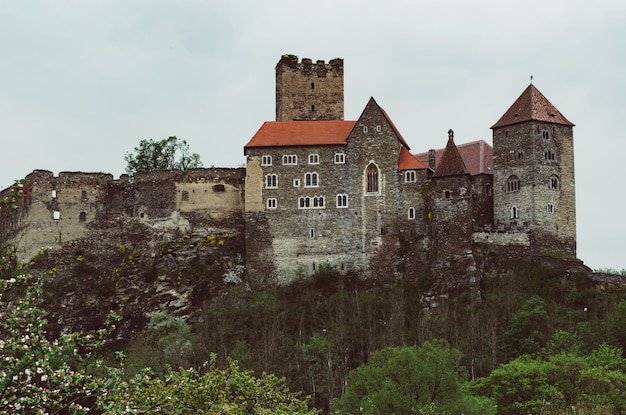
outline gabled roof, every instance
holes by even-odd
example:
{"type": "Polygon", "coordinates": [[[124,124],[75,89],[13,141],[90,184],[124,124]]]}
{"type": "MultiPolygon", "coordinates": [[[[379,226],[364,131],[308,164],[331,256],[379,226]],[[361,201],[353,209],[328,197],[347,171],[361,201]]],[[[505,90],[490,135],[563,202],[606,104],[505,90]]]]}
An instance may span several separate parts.
{"type": "Polygon", "coordinates": [[[385,119],[389,124],[394,133],[397,137],[398,139],[407,150],[410,150],[410,148],[405,140],[398,130],[393,122],[384,109],[377,104],[373,97],[371,97],[370,100],[374,104],[379,108],[385,119]]]}
{"type": "MultiPolygon", "coordinates": [[[[456,145],[457,149],[460,154],[467,169],[472,176],[483,174],[493,174],[493,149],[488,143],[483,140],[479,140],[468,143],[456,145]]],[[[446,148],[443,148],[435,150],[435,166],[439,165],[446,148]]],[[[416,154],[416,158],[426,165],[429,163],[429,152],[416,154]]]]}
{"type": "Polygon", "coordinates": [[[264,122],[257,132],[246,145],[245,147],[271,147],[294,146],[323,145],[339,145],[346,144],[346,140],[356,123],[355,121],[275,121],[269,122],[264,122]]]}
{"type": "Polygon", "coordinates": [[[442,177],[469,174],[469,172],[464,163],[459,151],[454,143],[453,136],[453,131],[449,129],[449,136],[447,144],[444,150],[440,161],[436,166],[436,170],[433,177],[442,177]]]}
{"type": "Polygon", "coordinates": [[[427,167],[425,164],[412,154],[411,154],[407,148],[401,147],[398,166],[398,170],[417,170],[426,169],[427,167]]]}
{"type": "Polygon", "coordinates": [[[575,125],[564,117],[533,84],[530,84],[522,93],[509,109],[505,113],[491,128],[493,129],[513,124],[529,121],[540,121],[547,122],[569,126],[575,125]]]}

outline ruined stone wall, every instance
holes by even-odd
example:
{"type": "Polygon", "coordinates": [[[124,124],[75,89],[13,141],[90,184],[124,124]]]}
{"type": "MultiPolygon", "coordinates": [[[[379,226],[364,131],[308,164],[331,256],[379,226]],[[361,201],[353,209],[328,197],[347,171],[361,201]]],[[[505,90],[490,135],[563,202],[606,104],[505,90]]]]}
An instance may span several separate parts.
{"type": "Polygon", "coordinates": [[[344,100],[343,59],[333,59],[327,64],[320,59],[315,63],[305,57],[300,63],[297,56],[291,55],[284,55],[278,63],[276,69],[276,121],[303,120],[343,120],[344,114],[344,100]]]}
{"type": "Polygon", "coordinates": [[[105,222],[114,223],[121,217],[132,217],[145,221],[160,219],[201,211],[206,220],[221,220],[235,215],[240,222],[243,210],[244,188],[243,189],[244,169],[195,169],[183,175],[177,171],[163,171],[137,174],[131,183],[126,175],[115,181],[111,174],[97,173],[63,172],[56,176],[50,171],[36,170],[24,179],[24,195],[17,209],[2,209],[2,241],[17,243],[21,258],[31,258],[42,247],[59,248],[66,242],[85,238],[90,230],[101,225],[105,222]],[[194,196],[186,201],[182,200],[182,191],[187,191],[194,196]]]}

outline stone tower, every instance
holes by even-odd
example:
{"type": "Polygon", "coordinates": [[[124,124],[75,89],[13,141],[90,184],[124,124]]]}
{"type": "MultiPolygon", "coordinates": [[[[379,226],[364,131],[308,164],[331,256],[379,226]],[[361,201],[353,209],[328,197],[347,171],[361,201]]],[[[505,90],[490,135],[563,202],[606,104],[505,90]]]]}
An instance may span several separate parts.
{"type": "Polygon", "coordinates": [[[309,120],[343,120],[344,114],[344,92],[343,59],[333,59],[327,64],[320,59],[315,63],[304,57],[300,63],[298,57],[293,55],[283,55],[276,67],[276,121],[309,120]]]}
{"type": "Polygon", "coordinates": [[[576,246],[575,183],[574,176],[573,124],[556,109],[534,85],[530,84],[492,128],[493,133],[494,197],[494,220],[499,228],[530,231],[531,243],[536,251],[561,251],[576,256],[576,246]]]}

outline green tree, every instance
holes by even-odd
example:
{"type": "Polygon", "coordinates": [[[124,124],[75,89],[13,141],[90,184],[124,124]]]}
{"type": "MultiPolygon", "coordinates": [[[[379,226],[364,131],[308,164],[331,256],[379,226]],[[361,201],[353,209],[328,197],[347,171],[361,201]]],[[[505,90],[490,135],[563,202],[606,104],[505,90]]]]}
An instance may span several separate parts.
{"type": "Polygon", "coordinates": [[[159,141],[151,140],[141,140],[139,146],[134,148],[134,154],[126,153],[124,158],[127,163],[126,171],[131,177],[140,172],[163,170],[179,170],[183,172],[188,169],[202,167],[202,163],[200,157],[197,153],[190,153],[189,146],[187,142],[174,136],[159,141]]]}
{"type": "Polygon", "coordinates": [[[517,312],[513,315],[508,329],[503,335],[502,342],[504,350],[514,357],[524,354],[530,354],[539,352],[547,343],[548,335],[548,315],[545,302],[540,296],[533,296],[524,303],[517,312]]]}
{"type": "Polygon", "coordinates": [[[346,391],[343,397],[331,400],[331,412],[335,414],[354,414],[358,413],[377,414],[444,413],[486,414],[495,413],[495,408],[491,401],[470,396],[462,387],[467,375],[465,368],[460,363],[463,354],[442,340],[435,340],[418,347],[405,346],[381,349],[370,354],[369,362],[350,372],[346,391]]]}
{"type": "Polygon", "coordinates": [[[193,369],[181,369],[177,371],[169,371],[163,379],[152,376],[148,373],[139,374],[128,382],[122,382],[108,394],[101,396],[99,401],[105,415],[118,415],[130,413],[139,413],[143,414],[162,413],[171,415],[220,414],[251,415],[312,415],[319,414],[318,410],[308,408],[307,399],[301,399],[287,388],[284,378],[278,378],[273,375],[264,373],[258,379],[249,371],[241,371],[235,361],[229,361],[228,367],[224,370],[217,368],[214,355],[209,370],[204,375],[193,369]]]}

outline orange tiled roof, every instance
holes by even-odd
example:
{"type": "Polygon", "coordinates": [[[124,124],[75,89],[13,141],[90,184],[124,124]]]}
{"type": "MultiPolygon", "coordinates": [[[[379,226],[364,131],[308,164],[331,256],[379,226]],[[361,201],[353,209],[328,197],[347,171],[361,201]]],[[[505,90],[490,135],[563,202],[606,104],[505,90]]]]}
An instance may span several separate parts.
{"type": "Polygon", "coordinates": [[[492,129],[531,120],[548,122],[570,126],[575,126],[561,114],[532,83],[522,93],[520,96],[498,121],[491,127],[492,129]]]}
{"type": "MultiPolygon", "coordinates": [[[[468,143],[460,144],[456,146],[467,169],[471,175],[488,174],[493,174],[493,149],[488,143],[483,140],[479,140],[468,143]]],[[[429,163],[429,152],[416,154],[416,158],[426,165],[429,163]]],[[[445,149],[444,148],[435,150],[435,164],[437,167],[440,163],[445,149]]]]}
{"type": "Polygon", "coordinates": [[[357,121],[283,121],[279,122],[275,121],[269,121],[264,123],[248,143],[244,147],[268,147],[320,145],[325,145],[346,144],[346,140],[357,121]]]}
{"type": "Polygon", "coordinates": [[[427,167],[425,164],[412,154],[410,153],[406,147],[401,147],[400,155],[399,159],[398,168],[400,170],[411,170],[416,169],[414,170],[426,169],[427,167]]]}

